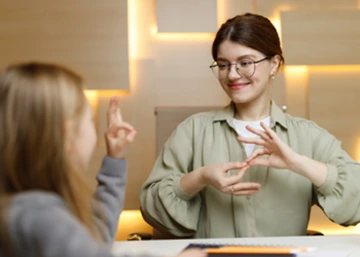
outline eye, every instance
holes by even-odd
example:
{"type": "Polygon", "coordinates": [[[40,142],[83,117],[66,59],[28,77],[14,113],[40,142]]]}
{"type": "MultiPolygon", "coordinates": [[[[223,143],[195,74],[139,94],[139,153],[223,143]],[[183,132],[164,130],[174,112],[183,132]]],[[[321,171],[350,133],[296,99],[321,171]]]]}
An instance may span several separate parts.
{"type": "Polygon", "coordinates": [[[243,60],[239,61],[240,66],[244,68],[246,68],[252,65],[253,62],[250,60],[243,60]]]}
{"type": "Polygon", "coordinates": [[[218,63],[218,65],[219,69],[223,70],[228,68],[229,64],[223,63],[218,63]]]}

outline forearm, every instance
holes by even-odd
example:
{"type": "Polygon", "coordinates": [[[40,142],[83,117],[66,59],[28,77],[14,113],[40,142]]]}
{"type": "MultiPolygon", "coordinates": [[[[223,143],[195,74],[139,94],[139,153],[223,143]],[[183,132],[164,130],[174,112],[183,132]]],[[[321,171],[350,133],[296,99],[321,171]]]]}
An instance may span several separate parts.
{"type": "Polygon", "coordinates": [[[204,180],[203,177],[203,167],[202,167],[188,173],[182,177],[180,181],[180,185],[183,191],[187,193],[187,194],[194,195],[200,192],[207,184],[204,180]]]}
{"type": "Polygon", "coordinates": [[[292,165],[292,166],[291,170],[309,179],[315,186],[319,187],[324,184],[325,181],[328,174],[327,166],[324,163],[317,161],[314,160],[302,155],[297,155],[292,165]]]}

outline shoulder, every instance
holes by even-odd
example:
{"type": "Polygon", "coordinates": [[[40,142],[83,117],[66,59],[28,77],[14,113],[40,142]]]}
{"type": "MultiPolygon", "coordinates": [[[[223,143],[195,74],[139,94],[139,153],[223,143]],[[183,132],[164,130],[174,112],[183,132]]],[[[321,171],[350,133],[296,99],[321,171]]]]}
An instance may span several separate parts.
{"type": "Polygon", "coordinates": [[[56,194],[38,191],[30,192],[18,194],[11,201],[7,213],[7,217],[10,235],[16,241],[31,234],[36,230],[37,232],[45,231],[55,224],[60,224],[64,219],[68,219],[72,217],[64,201],[56,194]]]}
{"type": "Polygon", "coordinates": [[[197,126],[195,127],[201,126],[203,126],[201,127],[211,125],[215,122],[214,121],[218,120],[222,113],[222,109],[217,109],[219,110],[213,109],[215,110],[205,112],[201,112],[190,115],[190,116],[180,123],[178,127],[187,127],[192,126],[190,127],[197,126]]]}
{"type": "Polygon", "coordinates": [[[285,117],[288,128],[289,129],[301,130],[309,132],[310,131],[327,134],[329,134],[329,132],[325,129],[321,127],[314,121],[303,118],[298,117],[294,117],[288,114],[286,114],[285,117]]]}
{"type": "Polygon", "coordinates": [[[17,212],[29,211],[33,210],[34,211],[39,211],[39,210],[52,208],[55,206],[66,208],[65,202],[57,194],[48,192],[38,191],[33,191],[31,192],[21,193],[15,196],[11,201],[9,206],[9,210],[12,214],[16,215],[17,212]]]}

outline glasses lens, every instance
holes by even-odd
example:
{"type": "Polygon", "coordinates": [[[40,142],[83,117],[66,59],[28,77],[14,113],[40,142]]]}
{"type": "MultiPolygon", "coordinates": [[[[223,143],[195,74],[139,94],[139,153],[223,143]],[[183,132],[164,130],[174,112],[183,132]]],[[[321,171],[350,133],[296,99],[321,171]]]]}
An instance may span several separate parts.
{"type": "Polygon", "coordinates": [[[255,70],[255,62],[250,59],[243,59],[239,61],[236,66],[238,74],[242,76],[249,77],[250,77],[254,74],[255,70]]]}
{"type": "Polygon", "coordinates": [[[229,71],[228,70],[228,64],[223,64],[214,62],[214,63],[210,66],[214,75],[219,79],[226,79],[228,76],[229,71]]]}

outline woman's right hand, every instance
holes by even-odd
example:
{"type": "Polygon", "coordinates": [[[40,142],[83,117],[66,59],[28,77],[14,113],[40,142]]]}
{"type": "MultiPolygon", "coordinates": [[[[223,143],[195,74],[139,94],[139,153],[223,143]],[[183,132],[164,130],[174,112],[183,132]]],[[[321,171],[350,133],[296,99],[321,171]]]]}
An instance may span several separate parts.
{"type": "Polygon", "coordinates": [[[246,162],[230,162],[228,163],[219,163],[207,165],[188,173],[181,178],[180,183],[182,189],[187,193],[191,195],[195,195],[208,185],[210,185],[216,188],[220,191],[227,194],[232,194],[238,196],[246,196],[251,195],[259,191],[260,185],[259,183],[245,182],[241,182],[242,179],[249,166],[246,162]],[[229,170],[240,170],[235,174],[229,176],[229,170]]]}
{"type": "Polygon", "coordinates": [[[238,196],[252,195],[260,190],[258,189],[262,186],[258,183],[248,182],[241,182],[242,179],[249,166],[246,162],[230,162],[228,163],[218,163],[205,166],[200,169],[202,179],[204,180],[205,184],[214,186],[216,188],[221,192],[238,196]],[[228,175],[228,170],[234,170],[239,169],[238,174],[228,175]]]}

